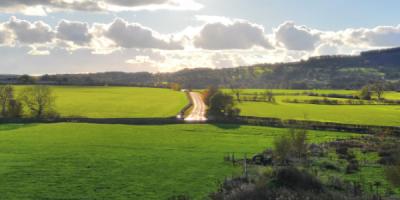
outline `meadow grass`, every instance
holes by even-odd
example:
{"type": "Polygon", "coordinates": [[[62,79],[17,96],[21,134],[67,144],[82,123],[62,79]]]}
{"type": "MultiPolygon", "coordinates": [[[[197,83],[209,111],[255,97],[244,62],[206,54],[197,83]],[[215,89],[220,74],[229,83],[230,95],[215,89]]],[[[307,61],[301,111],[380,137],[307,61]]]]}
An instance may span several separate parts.
{"type": "MultiPolygon", "coordinates": [[[[222,159],[229,152],[235,152],[237,157],[241,157],[246,153],[250,156],[272,146],[273,139],[287,133],[287,129],[282,129],[262,127],[227,125],[181,125],[147,126],[106,125],[59,123],[59,124],[11,125],[0,125],[0,199],[165,199],[177,194],[186,194],[195,199],[203,199],[211,192],[216,190],[219,182],[224,180],[226,176],[237,175],[241,169],[233,166],[222,159]]],[[[309,131],[310,142],[321,142],[350,137],[358,135],[347,133],[309,131]]]]}
{"type": "MultiPolygon", "coordinates": [[[[351,124],[373,125],[386,126],[400,126],[400,106],[396,105],[320,105],[303,103],[286,103],[285,100],[299,100],[324,99],[324,97],[307,96],[302,94],[304,92],[310,92],[322,94],[344,94],[348,95],[357,94],[357,91],[347,90],[271,90],[275,93],[280,95],[275,95],[276,103],[256,102],[241,102],[237,104],[241,111],[242,116],[270,117],[275,118],[285,119],[308,120],[328,122],[333,122],[351,124]]],[[[400,92],[386,92],[384,96],[386,99],[400,100],[400,92]]],[[[252,95],[256,92],[259,94],[267,90],[255,89],[244,89],[241,95],[252,95]]],[[[340,102],[345,102],[348,100],[341,98],[326,98],[330,100],[336,100],[340,102]]],[[[223,92],[231,93],[230,89],[223,92]]],[[[367,104],[370,102],[364,101],[367,104]]]]}
{"type": "Polygon", "coordinates": [[[332,122],[351,124],[376,125],[383,126],[400,126],[400,106],[376,105],[325,105],[303,104],[299,104],[278,102],[274,104],[261,102],[243,102],[238,104],[238,106],[241,110],[241,115],[246,116],[269,117],[284,119],[311,120],[315,121],[332,122]]]}
{"type": "MultiPolygon", "coordinates": [[[[176,116],[179,112],[188,102],[186,95],[182,92],[178,92],[167,89],[145,88],[121,87],[79,87],[53,86],[52,89],[56,98],[55,105],[55,109],[63,117],[78,117],[101,118],[140,118],[167,117],[176,116]]],[[[21,88],[25,86],[17,86],[17,93],[21,88]]]]}
{"type": "MultiPolygon", "coordinates": [[[[335,90],[329,89],[325,90],[321,89],[309,90],[300,90],[280,89],[273,89],[269,90],[265,89],[242,89],[241,92],[244,95],[252,95],[255,93],[259,93],[259,94],[263,93],[267,91],[271,91],[279,96],[298,96],[300,93],[300,96],[305,96],[304,93],[308,93],[327,94],[331,94],[352,95],[358,95],[360,92],[356,90],[335,90]]],[[[392,91],[386,91],[383,96],[384,98],[392,100],[400,100],[400,92],[392,91]]],[[[228,93],[232,93],[232,90],[228,89],[223,89],[224,92],[228,93]]]]}

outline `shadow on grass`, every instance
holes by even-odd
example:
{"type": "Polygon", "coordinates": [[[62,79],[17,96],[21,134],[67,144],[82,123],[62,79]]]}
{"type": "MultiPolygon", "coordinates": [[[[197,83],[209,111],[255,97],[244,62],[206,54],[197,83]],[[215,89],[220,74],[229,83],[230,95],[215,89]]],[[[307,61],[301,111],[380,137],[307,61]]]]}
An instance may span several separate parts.
{"type": "Polygon", "coordinates": [[[0,127],[0,132],[6,131],[17,130],[15,129],[26,128],[36,126],[36,124],[1,124],[0,127]]]}
{"type": "Polygon", "coordinates": [[[215,123],[211,123],[211,125],[218,127],[218,128],[230,130],[233,129],[238,129],[242,126],[239,124],[227,124],[215,123]]]}

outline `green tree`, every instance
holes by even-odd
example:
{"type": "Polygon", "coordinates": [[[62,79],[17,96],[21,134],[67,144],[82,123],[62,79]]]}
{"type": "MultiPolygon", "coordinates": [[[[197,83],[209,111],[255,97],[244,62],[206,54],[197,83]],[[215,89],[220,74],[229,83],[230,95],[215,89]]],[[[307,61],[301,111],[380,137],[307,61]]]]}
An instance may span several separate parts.
{"type": "Polygon", "coordinates": [[[280,164],[287,165],[291,159],[296,158],[299,160],[303,160],[307,158],[308,149],[307,136],[307,131],[304,129],[290,129],[288,134],[278,137],[274,140],[274,152],[275,158],[280,164]]]}
{"type": "Polygon", "coordinates": [[[380,83],[376,83],[371,86],[371,87],[373,91],[377,96],[378,100],[382,100],[383,98],[384,93],[385,91],[385,87],[384,83],[378,82],[380,83]]]}
{"type": "Polygon", "coordinates": [[[239,97],[241,97],[242,89],[238,87],[232,86],[231,84],[231,90],[233,94],[234,94],[236,98],[239,103],[241,102],[241,98],[239,97]]]}
{"type": "Polygon", "coordinates": [[[363,100],[371,100],[372,95],[371,88],[368,84],[367,86],[365,86],[361,89],[359,94],[359,98],[363,100]]]}
{"type": "Polygon", "coordinates": [[[169,86],[172,90],[176,91],[180,91],[182,88],[181,84],[177,83],[170,83],[169,86]]]}
{"type": "Polygon", "coordinates": [[[281,137],[276,137],[276,139],[274,141],[274,150],[275,160],[277,160],[279,164],[286,165],[289,163],[290,157],[292,151],[291,140],[289,136],[290,135],[284,135],[281,137]]]}
{"type": "Polygon", "coordinates": [[[40,118],[50,117],[51,115],[55,114],[53,105],[54,107],[55,98],[52,93],[52,90],[47,86],[33,86],[31,87],[27,87],[22,90],[19,97],[24,104],[28,107],[33,117],[40,118]]]}
{"type": "Polygon", "coordinates": [[[11,86],[7,85],[8,86],[0,86],[0,97],[1,115],[2,117],[6,117],[7,115],[9,104],[10,102],[13,98],[13,88],[11,86]]]}
{"type": "Polygon", "coordinates": [[[385,173],[387,178],[391,184],[397,187],[400,187],[400,165],[395,165],[387,167],[386,166],[385,173]]]}
{"type": "Polygon", "coordinates": [[[18,83],[23,84],[34,84],[36,82],[35,78],[28,75],[23,75],[19,77],[18,78],[18,83]]]}
{"type": "Polygon", "coordinates": [[[225,94],[221,92],[218,92],[211,97],[209,107],[207,111],[207,115],[211,117],[221,118],[225,118],[226,117],[231,118],[239,115],[240,111],[239,109],[235,107],[235,103],[232,96],[225,94]]]}
{"type": "Polygon", "coordinates": [[[218,87],[214,86],[209,86],[207,90],[203,92],[203,97],[204,101],[207,106],[210,106],[211,100],[212,97],[219,92],[220,92],[218,87]]]}

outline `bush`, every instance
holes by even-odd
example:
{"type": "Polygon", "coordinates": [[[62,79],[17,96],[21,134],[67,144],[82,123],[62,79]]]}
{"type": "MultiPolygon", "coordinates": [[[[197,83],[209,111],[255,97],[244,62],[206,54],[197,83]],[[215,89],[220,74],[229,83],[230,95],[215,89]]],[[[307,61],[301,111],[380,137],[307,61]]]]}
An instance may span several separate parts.
{"type": "Polygon", "coordinates": [[[356,159],[351,159],[353,160],[350,160],[346,168],[346,172],[347,174],[351,174],[356,172],[360,170],[359,163],[356,159]]]}
{"type": "Polygon", "coordinates": [[[326,161],[324,163],[323,161],[320,165],[320,168],[323,169],[335,171],[339,171],[341,170],[340,167],[339,168],[336,164],[326,161]]]}
{"type": "Polygon", "coordinates": [[[322,184],[317,178],[305,171],[300,171],[299,169],[295,168],[285,168],[278,170],[278,171],[276,175],[276,182],[282,187],[287,187],[293,189],[299,189],[320,192],[324,189],[322,184]]]}
{"type": "Polygon", "coordinates": [[[289,134],[279,137],[274,140],[274,149],[275,157],[278,162],[283,165],[287,165],[291,162],[292,158],[296,158],[300,160],[307,158],[308,149],[307,138],[307,134],[306,130],[300,129],[290,129],[290,130],[289,134]]]}
{"type": "Polygon", "coordinates": [[[400,187],[400,165],[394,165],[385,168],[385,174],[390,183],[397,187],[400,187]]]}

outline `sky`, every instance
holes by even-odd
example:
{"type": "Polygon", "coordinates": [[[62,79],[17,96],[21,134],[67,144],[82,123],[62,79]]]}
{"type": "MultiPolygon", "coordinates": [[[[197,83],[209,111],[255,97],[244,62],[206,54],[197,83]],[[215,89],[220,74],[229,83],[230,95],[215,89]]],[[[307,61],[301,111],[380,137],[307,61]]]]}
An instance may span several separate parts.
{"type": "Polygon", "coordinates": [[[395,0],[221,0],[0,0],[0,74],[29,74],[36,75],[45,74],[86,73],[112,71],[137,72],[141,71],[156,72],[170,72],[188,68],[197,68],[201,67],[218,68],[244,66],[262,63],[291,62],[315,56],[347,54],[355,55],[362,51],[400,46],[400,1],[395,0]]]}

